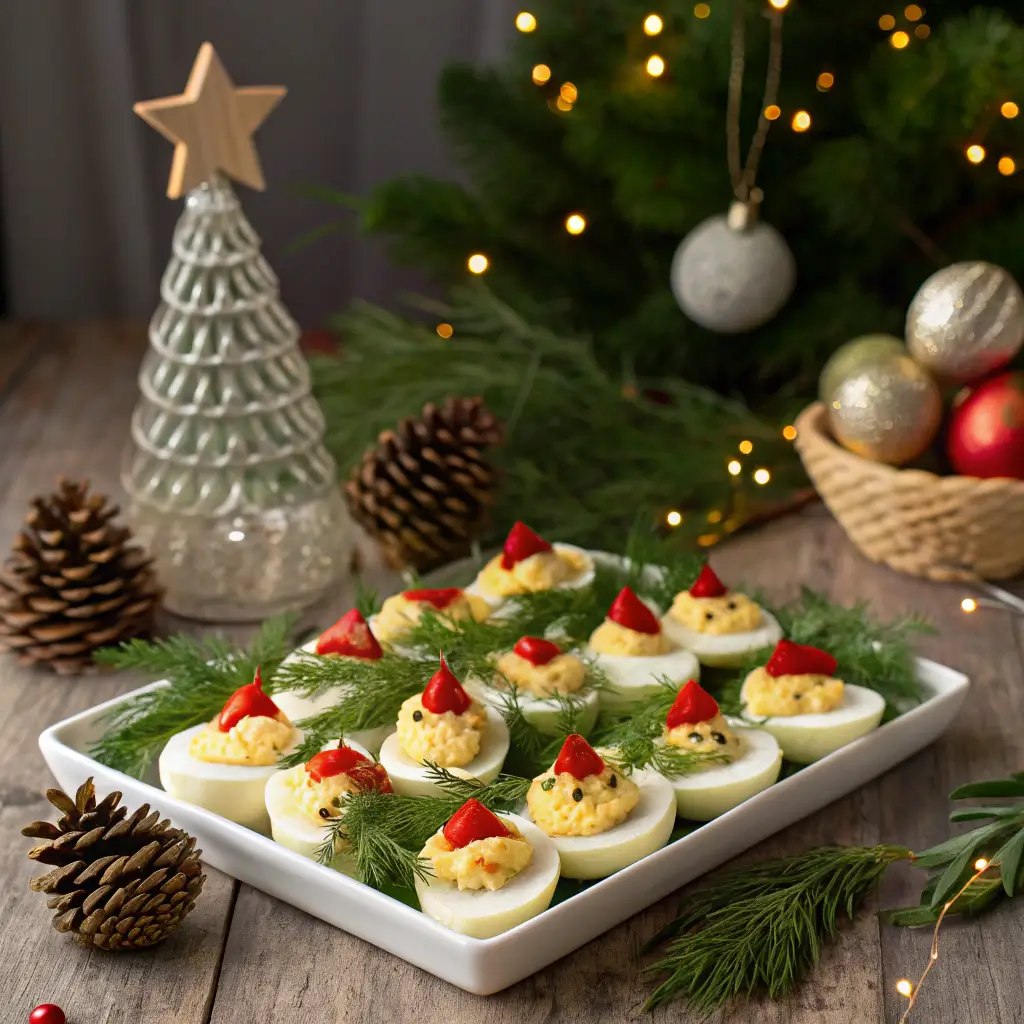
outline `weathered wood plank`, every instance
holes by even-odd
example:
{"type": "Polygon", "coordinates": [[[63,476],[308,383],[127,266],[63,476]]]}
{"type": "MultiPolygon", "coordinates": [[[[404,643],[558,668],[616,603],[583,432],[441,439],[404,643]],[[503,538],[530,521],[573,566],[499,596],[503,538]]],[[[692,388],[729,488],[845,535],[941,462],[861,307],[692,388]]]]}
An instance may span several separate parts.
{"type": "Polygon", "coordinates": [[[4,401],[34,358],[40,355],[50,333],[45,325],[39,322],[0,323],[0,405],[4,401]]]}
{"type": "MultiPolygon", "coordinates": [[[[51,929],[44,898],[28,890],[28,879],[39,872],[24,856],[31,843],[18,835],[21,826],[50,812],[42,792],[53,783],[35,744],[38,733],[55,720],[98,703],[139,684],[140,680],[129,675],[66,679],[20,667],[12,657],[0,655],[0,836],[0,875],[5,882],[0,900],[0,983],[6,1020],[23,1021],[36,1003],[52,1001],[62,1005],[72,1021],[135,1020],[197,1024],[204,1021],[216,978],[235,882],[209,869],[206,890],[186,928],[156,951],[120,956],[89,952],[51,929]]],[[[118,464],[135,395],[134,377],[143,348],[143,333],[91,327],[71,331],[44,348],[0,410],[0,544],[12,538],[32,496],[50,488],[56,475],[89,476],[97,488],[119,496],[118,464]]]]}

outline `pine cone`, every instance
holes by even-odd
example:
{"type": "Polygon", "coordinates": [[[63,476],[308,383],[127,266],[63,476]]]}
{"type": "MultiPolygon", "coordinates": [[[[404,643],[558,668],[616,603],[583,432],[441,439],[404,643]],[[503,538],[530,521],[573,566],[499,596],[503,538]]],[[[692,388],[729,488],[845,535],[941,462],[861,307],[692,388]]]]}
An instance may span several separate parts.
{"type": "Polygon", "coordinates": [[[80,942],[109,950],[128,950],[153,946],[169,936],[192,909],[205,880],[194,838],[161,818],[145,804],[129,816],[126,808],[118,805],[122,795],[115,791],[97,804],[91,777],[78,790],[74,800],[58,789],[47,790],[47,799],[64,814],[57,823],[35,822],[22,830],[25,836],[47,840],[29,851],[29,858],[55,867],[52,871],[31,881],[31,889],[51,895],[46,906],[57,913],[52,923],[59,932],[72,932],[80,942]]]}
{"type": "Polygon", "coordinates": [[[129,545],[131,530],[111,524],[120,510],[99,494],[87,495],[88,482],[77,484],[61,479],[56,494],[35,499],[9,559],[0,570],[0,651],[15,651],[24,664],[42,663],[61,674],[71,674],[92,666],[91,654],[96,648],[149,633],[160,592],[149,559],[139,547],[129,545]]]}
{"type": "Polygon", "coordinates": [[[468,553],[473,540],[483,529],[496,492],[496,474],[483,456],[484,449],[503,440],[503,428],[480,398],[447,399],[442,409],[428,402],[419,418],[404,418],[395,429],[381,432],[375,446],[367,451],[346,484],[346,494],[353,517],[379,542],[390,565],[425,571],[468,553]]]}

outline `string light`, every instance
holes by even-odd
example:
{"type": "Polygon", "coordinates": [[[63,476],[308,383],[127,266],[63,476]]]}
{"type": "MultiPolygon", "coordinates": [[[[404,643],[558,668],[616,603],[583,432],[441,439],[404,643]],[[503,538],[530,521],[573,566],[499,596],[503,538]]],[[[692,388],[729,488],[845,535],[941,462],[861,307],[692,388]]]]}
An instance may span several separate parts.
{"type": "Polygon", "coordinates": [[[436,326],[436,333],[443,339],[448,339],[452,337],[454,330],[451,324],[443,321],[436,326]]]}
{"type": "Polygon", "coordinates": [[[715,544],[719,539],[719,535],[713,533],[701,535],[697,538],[697,544],[702,547],[709,547],[715,544]]]}
{"type": "Polygon", "coordinates": [[[770,5],[777,10],[783,10],[788,6],[789,0],[769,0],[770,5]]]}
{"type": "Polygon", "coordinates": [[[711,10],[710,5],[706,3],[697,3],[694,8],[694,14],[697,19],[705,19],[710,16],[711,10]]]}
{"type": "Polygon", "coordinates": [[[778,105],[772,104],[765,108],[764,112],[764,116],[768,121],[773,121],[779,118],[781,114],[781,109],[778,105]]]}
{"type": "Polygon", "coordinates": [[[468,258],[467,265],[470,272],[477,275],[482,274],[489,268],[489,261],[485,254],[479,253],[475,253],[468,258]]]}
{"type": "Polygon", "coordinates": [[[985,148],[977,144],[972,144],[966,148],[965,153],[967,160],[973,164],[979,164],[985,159],[986,153],[985,148]]]}
{"type": "Polygon", "coordinates": [[[678,527],[683,521],[683,516],[677,509],[667,512],[666,519],[667,524],[671,527],[678,527]]]}
{"type": "Polygon", "coordinates": [[[559,93],[561,97],[571,104],[576,102],[578,95],[578,88],[571,82],[565,82],[560,88],[559,93]]]}
{"type": "Polygon", "coordinates": [[[707,513],[706,519],[709,524],[716,524],[721,522],[723,518],[723,514],[720,510],[714,509],[707,513]]]}
{"type": "Polygon", "coordinates": [[[989,861],[985,858],[980,858],[976,860],[974,866],[976,871],[982,872],[988,867],[989,861]]]}
{"type": "Polygon", "coordinates": [[[542,85],[549,81],[552,73],[550,67],[545,64],[538,64],[533,67],[532,72],[532,79],[535,84],[542,85]]]}
{"type": "Polygon", "coordinates": [[[516,16],[515,23],[516,28],[521,32],[526,33],[532,32],[536,28],[537,22],[535,17],[531,12],[523,11],[516,16]]]}
{"type": "Polygon", "coordinates": [[[969,614],[975,612],[978,607],[977,600],[966,596],[961,602],[961,608],[963,612],[969,614]]]}
{"type": "Polygon", "coordinates": [[[556,109],[562,112],[566,112],[571,111],[573,106],[572,102],[566,100],[563,96],[559,95],[554,104],[556,109]]]}
{"type": "Polygon", "coordinates": [[[999,159],[997,166],[1000,173],[1005,176],[1011,175],[1015,172],[1016,168],[1015,162],[1011,156],[1004,156],[999,159]]]}
{"type": "Polygon", "coordinates": [[[890,42],[893,48],[899,50],[909,46],[910,38],[907,32],[900,30],[893,33],[890,37],[890,42]]]}
{"type": "Polygon", "coordinates": [[[922,8],[915,4],[910,4],[905,8],[904,13],[905,18],[909,21],[919,21],[922,17],[924,12],[922,8]]]}
{"type": "Polygon", "coordinates": [[[918,24],[914,30],[914,35],[918,38],[923,40],[930,36],[931,30],[929,26],[925,24],[918,24]]]}
{"type": "Polygon", "coordinates": [[[758,468],[755,472],[753,477],[755,482],[760,485],[765,485],[769,482],[771,478],[769,470],[765,468],[758,468]]]}
{"type": "Polygon", "coordinates": [[[782,430],[782,435],[786,441],[794,441],[798,435],[797,429],[792,425],[788,425],[782,430]]]}
{"type": "Polygon", "coordinates": [[[643,23],[643,29],[646,35],[651,36],[657,35],[662,31],[664,26],[663,20],[658,14],[649,14],[645,19],[643,23]]]}
{"type": "Polygon", "coordinates": [[[895,27],[895,18],[889,14],[883,14],[878,21],[879,28],[885,31],[889,31],[895,27]]]}
{"type": "Polygon", "coordinates": [[[1017,118],[1019,111],[1019,107],[1014,101],[1005,101],[1000,108],[1000,112],[1004,118],[1010,119],[1017,118]]]}
{"type": "Polygon", "coordinates": [[[806,111],[802,110],[796,112],[793,117],[791,123],[792,129],[796,132],[800,133],[808,130],[811,125],[811,115],[806,111]]]}
{"type": "Polygon", "coordinates": [[[728,472],[733,476],[739,475],[742,469],[742,464],[736,459],[730,461],[727,465],[728,472]]]}
{"type": "Polygon", "coordinates": [[[649,75],[653,77],[659,77],[665,72],[665,61],[660,55],[654,54],[649,57],[646,64],[646,70],[649,75]]]}
{"type": "Polygon", "coordinates": [[[572,235],[579,235],[585,230],[587,223],[583,215],[576,213],[572,213],[566,219],[565,224],[565,228],[568,233],[572,235]]]}
{"type": "Polygon", "coordinates": [[[742,440],[738,446],[739,450],[742,454],[749,455],[753,450],[753,445],[751,441],[747,440],[742,440]]]}
{"type": "Polygon", "coordinates": [[[913,990],[912,984],[907,978],[903,978],[896,982],[896,989],[899,994],[905,997],[909,997],[913,990]]]}
{"type": "Polygon", "coordinates": [[[834,74],[827,72],[823,72],[817,77],[816,86],[818,91],[825,92],[829,90],[834,83],[834,74]]]}

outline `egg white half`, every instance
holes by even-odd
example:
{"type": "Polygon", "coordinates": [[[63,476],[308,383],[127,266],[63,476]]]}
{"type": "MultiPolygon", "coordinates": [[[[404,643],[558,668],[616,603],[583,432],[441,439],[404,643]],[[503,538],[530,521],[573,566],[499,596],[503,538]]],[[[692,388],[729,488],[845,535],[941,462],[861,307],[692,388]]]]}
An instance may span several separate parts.
{"type": "Polygon", "coordinates": [[[674,642],[694,653],[702,664],[711,667],[727,667],[741,664],[745,656],[764,648],[774,647],[782,637],[782,630],[777,620],[762,608],[763,622],[757,629],[740,633],[723,635],[710,635],[688,629],[668,613],[661,620],[664,633],[674,642]]]}
{"type": "Polygon", "coordinates": [[[489,938],[502,933],[542,913],[550,904],[560,873],[559,855],[551,839],[531,822],[513,814],[500,814],[500,818],[515,825],[534,849],[530,864],[498,890],[459,890],[455,883],[431,877],[427,880],[416,878],[415,885],[422,911],[450,929],[475,938],[489,938]]]}
{"type": "Polygon", "coordinates": [[[780,773],[783,757],[779,744],[769,732],[760,728],[740,727],[730,721],[730,725],[741,741],[740,755],[731,763],[713,764],[696,769],[693,773],[668,779],[676,795],[678,815],[683,818],[696,821],[708,821],[724,813],[775,783],[780,773]]]}
{"type": "Polygon", "coordinates": [[[584,650],[593,660],[594,664],[606,674],[609,684],[600,692],[600,706],[605,709],[620,710],[664,691],[659,679],[665,678],[680,685],[691,679],[700,680],[700,665],[696,656],[690,651],[680,648],[661,655],[649,656],[625,656],[601,654],[588,647],[584,650]]]}
{"type": "MultiPolygon", "coordinates": [[[[589,836],[551,836],[550,840],[557,850],[561,861],[561,873],[565,878],[594,879],[606,877],[663,847],[669,839],[676,816],[676,795],[668,780],[651,770],[645,769],[633,773],[631,777],[640,789],[639,801],[626,819],[605,832],[589,836]]],[[[528,807],[521,812],[531,821],[528,807]]]]}
{"type": "MultiPolygon", "coordinates": [[[[556,698],[537,698],[520,689],[518,696],[524,719],[545,735],[562,736],[559,724],[562,706],[556,698]]],[[[597,690],[587,689],[569,695],[581,703],[575,731],[586,736],[596,724],[600,701],[597,690]]],[[[468,679],[463,685],[473,698],[486,705],[499,709],[503,706],[501,692],[475,679],[468,679]]]]}
{"type": "MultiPolygon", "coordinates": [[[[584,570],[578,576],[558,584],[553,589],[563,590],[572,589],[581,589],[592,584],[595,577],[595,566],[593,558],[589,552],[576,546],[555,541],[552,545],[554,552],[571,552],[584,560],[584,570]]],[[[488,593],[483,590],[480,584],[478,576],[470,585],[465,588],[465,592],[481,598],[487,602],[493,609],[498,609],[507,604],[512,605],[517,595],[500,596],[488,593]]]]}
{"type": "MultiPolygon", "coordinates": [[[[328,822],[313,823],[293,806],[289,791],[283,784],[284,771],[275,771],[266,782],[264,793],[265,805],[270,822],[272,838],[281,845],[313,860],[317,860],[317,850],[326,839],[325,826],[328,822]]],[[[353,874],[355,869],[354,857],[349,852],[339,851],[330,863],[331,867],[347,874],[353,874]]],[[[373,757],[365,747],[348,736],[344,742],[349,746],[373,761],[373,757]]],[[[333,748],[338,744],[332,743],[325,746],[324,750],[333,748]]]]}
{"type": "MultiPolygon", "coordinates": [[[[378,758],[387,771],[396,794],[410,796],[432,796],[445,795],[445,791],[438,786],[430,779],[424,766],[407,755],[402,748],[397,733],[393,733],[384,740],[378,758]]],[[[495,708],[484,705],[487,720],[479,751],[472,761],[461,767],[449,769],[455,774],[476,779],[485,784],[494,780],[500,772],[509,749],[509,733],[503,718],[495,708]]]]}
{"type": "MultiPolygon", "coordinates": [[[[269,833],[270,823],[264,800],[265,783],[277,770],[276,763],[264,766],[233,765],[201,761],[188,753],[191,740],[207,726],[199,725],[172,736],[159,755],[158,768],[161,785],[169,794],[259,832],[269,833]]],[[[297,732],[296,743],[301,742],[301,733],[297,732]]]]}
{"type": "MultiPolygon", "coordinates": [[[[774,716],[758,721],[761,726],[776,738],[786,759],[801,764],[812,763],[859,738],[876,728],[880,723],[885,707],[884,699],[876,692],[860,686],[845,684],[842,704],[832,711],[790,716],[774,716]]],[[[741,701],[746,699],[741,689],[741,701]]]]}

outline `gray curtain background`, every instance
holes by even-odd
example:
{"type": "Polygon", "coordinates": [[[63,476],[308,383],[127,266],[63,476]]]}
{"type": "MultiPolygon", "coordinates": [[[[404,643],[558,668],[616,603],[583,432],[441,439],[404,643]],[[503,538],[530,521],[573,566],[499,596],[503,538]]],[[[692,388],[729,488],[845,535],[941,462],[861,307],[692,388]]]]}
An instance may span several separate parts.
{"type": "Polygon", "coordinates": [[[247,215],[264,240],[264,253],[280,275],[284,300],[303,326],[312,326],[356,296],[386,302],[401,290],[427,286],[417,275],[389,268],[382,245],[345,232],[286,256],[285,247],[304,231],[335,216],[336,210],[295,194],[295,185],[316,183],[364,195],[374,183],[408,170],[453,175],[455,166],[437,127],[436,77],[445,63],[457,59],[480,62],[497,60],[512,33],[515,7],[511,0],[0,0],[0,233],[8,313],[44,317],[148,316],[153,311],[180,204],[164,196],[173,148],[131,112],[134,101],[181,92],[200,43],[212,41],[237,85],[285,84],[290,92],[256,136],[269,188],[263,194],[239,187],[247,215]]]}

